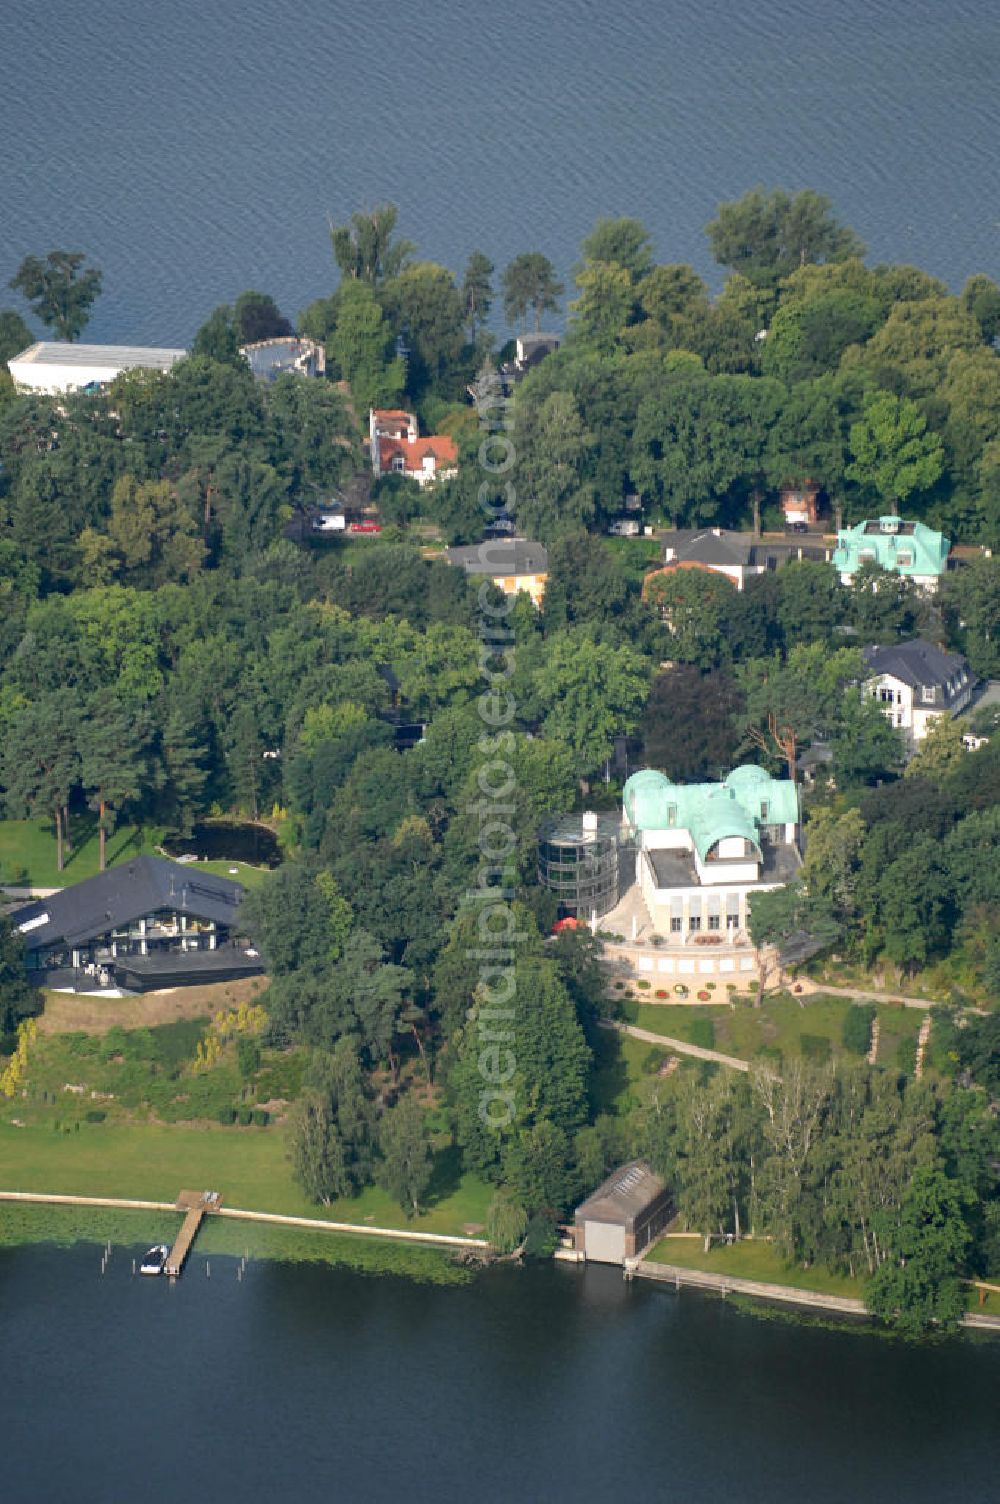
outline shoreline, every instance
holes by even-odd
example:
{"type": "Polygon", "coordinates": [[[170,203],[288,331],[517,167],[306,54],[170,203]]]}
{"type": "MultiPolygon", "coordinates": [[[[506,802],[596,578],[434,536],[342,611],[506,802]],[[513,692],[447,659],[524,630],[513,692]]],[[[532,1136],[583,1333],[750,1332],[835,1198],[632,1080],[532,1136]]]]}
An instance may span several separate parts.
{"type": "MultiPolygon", "coordinates": [[[[641,1279],[662,1284],[672,1284],[677,1291],[686,1286],[718,1294],[724,1300],[730,1295],[745,1297],[770,1306],[793,1306],[859,1320],[868,1326],[872,1320],[862,1300],[794,1287],[676,1265],[649,1262],[639,1259],[626,1261],[624,1273],[626,1280],[641,1279]]],[[[1000,1335],[1000,1317],[966,1312],[960,1324],[963,1330],[978,1330],[1000,1335]]]]}
{"type": "MultiPolygon", "coordinates": [[[[239,1208],[223,1208],[207,1216],[199,1232],[197,1249],[207,1254],[292,1262],[318,1262],[371,1274],[394,1274],[437,1284],[466,1282],[473,1274],[454,1255],[482,1253],[488,1247],[484,1240],[244,1210],[239,1208]]],[[[0,1248],[46,1243],[61,1245],[110,1242],[135,1247],[176,1236],[182,1215],[172,1202],[48,1193],[0,1191],[0,1248]]]]}

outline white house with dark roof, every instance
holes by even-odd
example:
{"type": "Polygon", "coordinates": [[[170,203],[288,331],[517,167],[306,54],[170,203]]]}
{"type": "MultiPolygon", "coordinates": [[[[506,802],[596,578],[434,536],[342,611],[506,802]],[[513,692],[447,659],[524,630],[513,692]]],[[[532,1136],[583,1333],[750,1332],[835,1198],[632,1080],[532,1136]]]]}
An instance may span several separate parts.
{"type": "Polygon", "coordinates": [[[910,751],[925,737],[933,722],[943,716],[955,717],[969,707],[977,681],[963,657],[943,650],[922,638],[886,646],[870,646],[863,651],[869,675],[865,682],[865,692],[877,701],[891,724],[902,731],[910,751]]]}
{"type": "Polygon", "coordinates": [[[714,527],[692,530],[676,530],[663,535],[664,565],[658,573],[667,573],[676,569],[698,569],[723,575],[742,592],[748,579],[774,570],[795,559],[830,560],[830,550],[821,545],[786,544],[766,542],[749,533],[714,527]]]}

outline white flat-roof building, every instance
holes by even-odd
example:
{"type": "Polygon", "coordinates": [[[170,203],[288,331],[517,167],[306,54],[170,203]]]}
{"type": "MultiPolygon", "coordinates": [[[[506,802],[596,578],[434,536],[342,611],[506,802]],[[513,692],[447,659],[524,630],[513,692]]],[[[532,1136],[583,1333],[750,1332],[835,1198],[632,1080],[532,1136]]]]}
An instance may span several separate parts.
{"type": "Polygon", "coordinates": [[[8,368],[16,386],[24,390],[50,394],[57,394],[110,383],[124,370],[143,369],[167,372],[189,352],[183,349],[115,346],[43,341],[36,343],[8,362],[8,368]]]}

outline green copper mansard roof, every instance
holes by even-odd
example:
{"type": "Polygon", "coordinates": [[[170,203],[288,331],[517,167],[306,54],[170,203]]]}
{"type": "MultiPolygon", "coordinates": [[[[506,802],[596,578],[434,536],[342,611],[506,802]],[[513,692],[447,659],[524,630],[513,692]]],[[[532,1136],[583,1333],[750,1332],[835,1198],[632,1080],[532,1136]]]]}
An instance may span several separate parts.
{"type": "Polygon", "coordinates": [[[840,531],[832,558],[833,564],[840,573],[853,575],[864,562],[873,562],[885,569],[904,576],[941,576],[945,571],[951,544],[949,539],[920,523],[890,516],[862,522],[853,527],[840,531]]]}
{"type": "Polygon", "coordinates": [[[634,831],[675,828],[689,830],[696,849],[703,860],[720,839],[739,835],[759,848],[758,828],[762,824],[796,824],[799,817],[797,788],[791,781],[772,778],[764,769],[746,764],[732,771],[723,783],[673,784],[664,774],[647,769],[630,776],[625,785],[623,799],[626,816],[634,831]]]}

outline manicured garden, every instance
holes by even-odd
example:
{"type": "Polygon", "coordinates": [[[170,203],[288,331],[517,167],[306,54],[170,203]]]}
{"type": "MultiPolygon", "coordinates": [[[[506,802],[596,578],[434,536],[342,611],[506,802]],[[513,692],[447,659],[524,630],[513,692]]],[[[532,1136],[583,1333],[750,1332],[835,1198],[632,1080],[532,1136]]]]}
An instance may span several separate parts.
{"type": "MultiPolygon", "coordinates": [[[[699,1008],[645,1004],[632,1000],[621,1001],[621,1016],[628,1022],[656,1034],[671,1037],[746,1059],[760,1058],[775,1060],[800,1055],[818,1062],[845,1054],[842,1037],[845,1019],[851,1007],[850,1000],[818,994],[800,998],[785,993],[767,996],[757,1009],[746,998],[733,1003],[707,1004],[699,1008]]],[[[879,1063],[904,1069],[908,1059],[912,1071],[912,1054],[923,1016],[922,1011],[893,1004],[877,1004],[876,1009],[880,1027],[879,1063]]]]}

